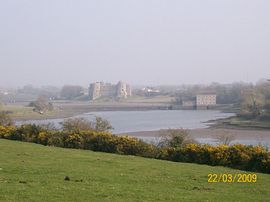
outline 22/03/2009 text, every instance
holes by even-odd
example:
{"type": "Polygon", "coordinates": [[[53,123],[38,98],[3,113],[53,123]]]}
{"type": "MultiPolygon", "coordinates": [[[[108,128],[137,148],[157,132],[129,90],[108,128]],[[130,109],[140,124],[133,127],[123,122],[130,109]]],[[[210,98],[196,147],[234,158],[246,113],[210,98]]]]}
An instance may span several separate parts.
{"type": "Polygon", "coordinates": [[[227,174],[219,173],[221,174],[210,173],[212,174],[208,174],[208,183],[253,183],[257,182],[257,175],[252,173],[248,174],[227,174]]]}

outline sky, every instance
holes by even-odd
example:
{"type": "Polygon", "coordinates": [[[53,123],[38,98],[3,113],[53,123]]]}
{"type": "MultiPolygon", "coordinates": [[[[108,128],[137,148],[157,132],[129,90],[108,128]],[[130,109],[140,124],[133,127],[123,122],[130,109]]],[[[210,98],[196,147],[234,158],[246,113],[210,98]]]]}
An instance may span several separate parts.
{"type": "Polygon", "coordinates": [[[229,83],[238,81],[255,82],[261,78],[270,78],[270,0],[139,0],[17,0],[0,0],[0,86],[45,85],[53,85],[60,86],[66,84],[87,85],[93,81],[115,82],[122,80],[134,85],[156,85],[205,84],[214,82],[229,83]]]}

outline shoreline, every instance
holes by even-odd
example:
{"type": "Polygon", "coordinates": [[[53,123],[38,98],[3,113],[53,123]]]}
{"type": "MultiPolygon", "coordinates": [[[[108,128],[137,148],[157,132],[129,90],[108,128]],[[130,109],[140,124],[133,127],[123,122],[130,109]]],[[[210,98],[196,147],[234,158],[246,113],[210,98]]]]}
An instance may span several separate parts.
{"type": "MultiPolygon", "coordinates": [[[[65,101],[61,101],[63,102],[57,101],[59,102],[52,102],[55,108],[51,111],[46,111],[43,115],[33,111],[31,107],[27,107],[27,102],[12,104],[5,105],[1,108],[6,111],[10,111],[12,118],[16,121],[39,120],[66,118],[82,114],[91,112],[104,111],[139,111],[160,110],[173,110],[169,107],[173,104],[166,102],[157,102],[153,103],[145,102],[99,102],[69,101],[71,102],[65,101]]],[[[224,113],[233,113],[230,111],[225,110],[222,108],[211,109],[220,111],[224,113]]],[[[183,110],[190,110],[188,109],[180,109],[183,110]]],[[[210,122],[216,120],[209,120],[210,122]]],[[[178,109],[173,109],[174,110],[178,109]]]]}
{"type": "Polygon", "coordinates": [[[27,107],[23,105],[8,105],[4,110],[12,112],[11,117],[16,121],[40,120],[67,118],[90,112],[107,111],[138,111],[161,110],[168,110],[168,105],[164,103],[150,103],[152,104],[146,103],[92,103],[78,102],[76,103],[54,103],[54,109],[43,114],[38,113],[33,111],[31,107],[27,107]]]}
{"type": "MultiPolygon", "coordinates": [[[[13,105],[14,109],[18,107],[12,117],[16,121],[38,120],[57,119],[66,118],[76,116],[85,113],[101,111],[138,111],[161,110],[168,110],[168,103],[102,103],[97,103],[75,102],[61,103],[54,103],[55,108],[54,110],[43,115],[41,115],[35,112],[32,112],[31,108],[20,105],[13,105]]],[[[201,128],[193,129],[189,130],[191,138],[216,138],[222,135],[227,136],[225,135],[233,136],[237,139],[248,139],[265,138],[270,139],[270,130],[264,128],[248,127],[232,126],[221,123],[232,118],[233,117],[206,121],[208,122],[205,123],[209,124],[207,128],[201,128]]],[[[129,135],[137,137],[155,137],[159,136],[159,129],[154,131],[144,131],[120,133],[124,135],[129,135]]]]}

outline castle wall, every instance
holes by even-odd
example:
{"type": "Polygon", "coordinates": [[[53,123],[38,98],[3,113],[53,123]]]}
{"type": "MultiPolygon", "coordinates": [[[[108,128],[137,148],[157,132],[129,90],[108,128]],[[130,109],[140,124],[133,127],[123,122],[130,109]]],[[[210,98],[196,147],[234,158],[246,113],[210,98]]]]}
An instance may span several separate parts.
{"type": "Polygon", "coordinates": [[[105,84],[101,86],[100,91],[100,96],[103,97],[101,96],[106,97],[114,97],[116,93],[116,86],[114,85],[109,84],[105,84]]]}
{"type": "Polygon", "coordinates": [[[131,96],[131,87],[124,82],[119,81],[116,85],[101,82],[97,82],[90,84],[89,91],[89,95],[91,100],[93,100],[97,99],[101,97],[113,97],[122,98],[126,98],[129,96],[131,96]]]}

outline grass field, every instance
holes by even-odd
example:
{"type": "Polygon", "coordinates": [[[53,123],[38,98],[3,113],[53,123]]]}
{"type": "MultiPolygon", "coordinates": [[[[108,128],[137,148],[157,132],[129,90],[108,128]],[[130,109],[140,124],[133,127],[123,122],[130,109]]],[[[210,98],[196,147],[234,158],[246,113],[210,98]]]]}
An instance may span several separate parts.
{"type": "Polygon", "coordinates": [[[47,111],[46,113],[42,115],[36,112],[34,112],[32,107],[28,107],[24,105],[20,105],[10,104],[8,105],[4,105],[0,108],[0,112],[2,110],[11,112],[10,116],[15,120],[27,120],[44,119],[53,118],[58,116],[61,112],[62,111],[57,108],[51,111],[47,111]]]}
{"type": "Polygon", "coordinates": [[[258,181],[255,183],[233,183],[229,184],[215,183],[207,183],[207,177],[208,173],[244,173],[241,171],[220,167],[213,167],[202,165],[183,163],[179,163],[129,156],[125,156],[95,152],[49,147],[28,143],[5,140],[0,139],[0,201],[92,201],[270,201],[270,195],[269,191],[270,181],[270,175],[264,174],[258,174],[258,181]],[[69,177],[70,181],[64,180],[65,176],[69,177]]]}

